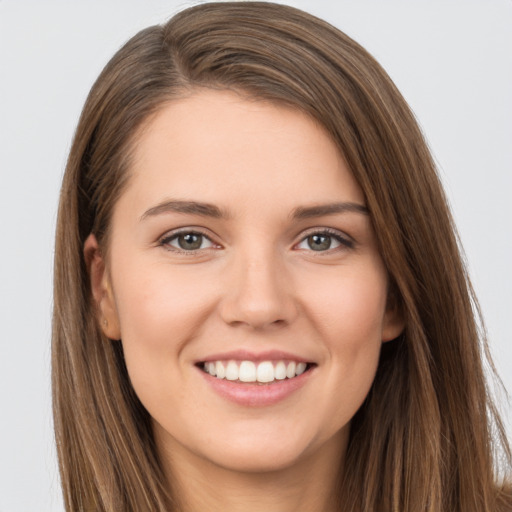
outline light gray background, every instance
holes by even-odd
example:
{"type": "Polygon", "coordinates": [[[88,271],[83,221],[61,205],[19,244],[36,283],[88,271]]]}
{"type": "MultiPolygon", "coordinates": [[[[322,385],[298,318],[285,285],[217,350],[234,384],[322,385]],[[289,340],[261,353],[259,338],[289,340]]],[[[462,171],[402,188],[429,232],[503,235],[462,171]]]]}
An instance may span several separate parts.
{"type": "MultiPolygon", "coordinates": [[[[52,435],[49,368],[50,354],[51,277],[54,227],[59,184],[76,122],[88,89],[108,59],[123,42],[141,28],[161,21],[194,2],[132,0],[114,1],[40,1],[0,0],[0,327],[0,512],[63,511],[52,435]]],[[[512,391],[512,345],[509,330],[512,314],[512,38],[512,0],[448,0],[426,1],[299,0],[288,2],[323,17],[362,43],[385,67],[415,111],[436,157],[460,230],[472,277],[487,321],[493,354],[507,389],[512,391]]]]}

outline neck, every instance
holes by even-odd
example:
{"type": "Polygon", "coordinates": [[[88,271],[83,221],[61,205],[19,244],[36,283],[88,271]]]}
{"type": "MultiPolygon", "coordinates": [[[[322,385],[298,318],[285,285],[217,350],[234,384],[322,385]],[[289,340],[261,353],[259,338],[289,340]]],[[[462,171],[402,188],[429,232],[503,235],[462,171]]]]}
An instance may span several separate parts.
{"type": "Polygon", "coordinates": [[[334,512],[339,510],[338,499],[338,491],[341,474],[341,462],[346,445],[338,439],[327,443],[312,456],[304,456],[289,467],[263,472],[243,472],[221,467],[200,457],[192,458],[179,456],[183,447],[173,445],[171,453],[163,457],[167,461],[165,469],[180,505],[179,512],[196,512],[203,509],[212,512],[283,512],[334,512]]]}

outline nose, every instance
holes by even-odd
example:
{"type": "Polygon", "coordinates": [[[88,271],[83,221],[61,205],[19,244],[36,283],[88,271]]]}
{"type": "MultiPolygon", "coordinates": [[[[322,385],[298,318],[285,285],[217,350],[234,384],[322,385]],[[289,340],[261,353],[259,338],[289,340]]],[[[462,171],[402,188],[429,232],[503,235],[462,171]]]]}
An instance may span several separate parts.
{"type": "Polygon", "coordinates": [[[229,277],[222,281],[226,291],[223,297],[220,307],[221,316],[225,322],[232,326],[243,326],[258,330],[278,327],[290,324],[296,317],[298,313],[297,303],[294,296],[292,280],[286,271],[285,266],[278,256],[272,252],[266,255],[260,253],[236,257],[228,273],[229,277]]]}

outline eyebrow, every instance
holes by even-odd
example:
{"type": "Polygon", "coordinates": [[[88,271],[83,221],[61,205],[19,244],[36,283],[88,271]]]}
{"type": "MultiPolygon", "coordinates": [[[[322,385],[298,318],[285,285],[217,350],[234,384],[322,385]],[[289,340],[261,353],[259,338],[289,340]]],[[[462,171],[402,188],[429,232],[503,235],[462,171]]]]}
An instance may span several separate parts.
{"type": "Polygon", "coordinates": [[[178,200],[167,200],[149,209],[141,216],[140,221],[144,220],[149,217],[157,216],[157,215],[170,212],[179,213],[190,214],[221,219],[228,218],[228,214],[216,206],[208,203],[178,200]]]}
{"type": "Polygon", "coordinates": [[[369,215],[369,211],[367,207],[358,203],[348,202],[337,202],[328,204],[305,207],[297,207],[292,212],[291,217],[295,219],[300,220],[342,213],[360,213],[365,215],[369,215]]]}
{"type": "MultiPolygon", "coordinates": [[[[167,200],[149,209],[141,216],[140,221],[144,220],[149,217],[153,217],[168,212],[191,214],[219,219],[225,219],[229,218],[229,214],[213,204],[193,201],[175,200],[167,200]]],[[[299,220],[342,213],[359,213],[368,215],[369,211],[367,207],[358,203],[348,202],[340,202],[306,207],[298,207],[293,210],[291,214],[291,218],[299,220]]]]}

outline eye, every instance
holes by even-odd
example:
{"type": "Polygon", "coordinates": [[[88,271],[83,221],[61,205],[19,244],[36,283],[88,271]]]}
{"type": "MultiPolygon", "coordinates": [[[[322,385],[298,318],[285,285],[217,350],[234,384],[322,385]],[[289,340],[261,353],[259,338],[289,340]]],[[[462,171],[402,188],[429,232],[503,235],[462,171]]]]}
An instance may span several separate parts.
{"type": "Polygon", "coordinates": [[[199,232],[193,231],[183,231],[181,232],[172,234],[163,238],[160,243],[163,246],[169,247],[178,251],[191,252],[214,247],[213,242],[205,235],[199,232]]]}
{"type": "Polygon", "coordinates": [[[324,252],[344,246],[351,249],[354,245],[353,241],[343,236],[338,232],[324,231],[319,232],[314,232],[305,237],[301,241],[296,247],[297,249],[310,250],[317,252],[324,252]]]}

